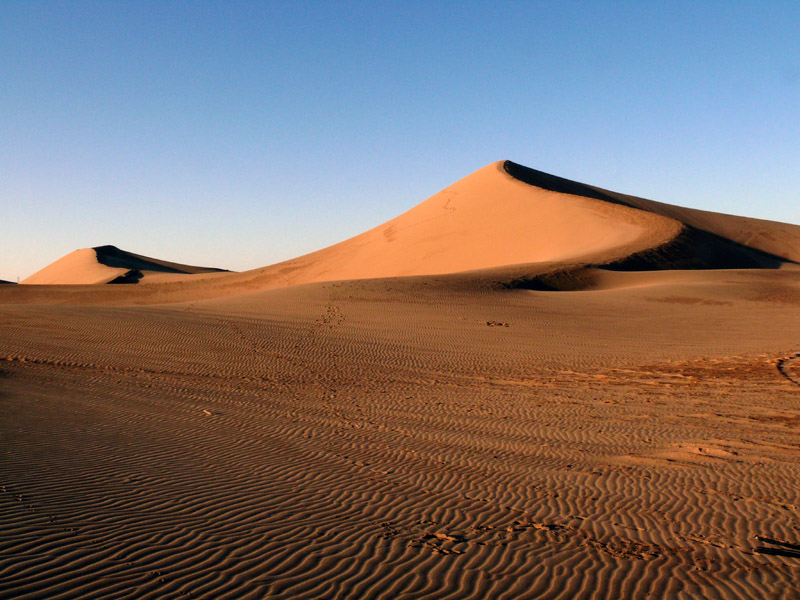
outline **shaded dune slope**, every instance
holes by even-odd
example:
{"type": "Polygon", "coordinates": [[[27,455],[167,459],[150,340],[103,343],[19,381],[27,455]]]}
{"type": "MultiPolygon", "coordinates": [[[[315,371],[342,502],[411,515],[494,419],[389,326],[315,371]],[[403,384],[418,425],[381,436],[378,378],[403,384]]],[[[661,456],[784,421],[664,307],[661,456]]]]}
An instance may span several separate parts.
{"type": "Polygon", "coordinates": [[[79,249],[63,257],[22,281],[23,284],[37,284],[42,285],[126,283],[137,283],[141,280],[149,280],[158,274],[191,275],[224,272],[222,269],[192,266],[161,260],[124,251],[114,246],[106,245],[93,248],[79,249]]]}
{"type": "MultiPolygon", "coordinates": [[[[681,231],[673,238],[662,244],[610,261],[596,261],[578,265],[567,265],[543,274],[523,275],[509,282],[509,286],[545,291],[559,291],[621,287],[623,280],[628,285],[652,284],[653,278],[615,278],[602,275],[601,271],[658,271],[728,269],[776,269],[787,266],[796,266],[800,256],[800,227],[783,223],[703,211],[671,205],[617,193],[555,176],[507,161],[503,167],[510,175],[533,186],[559,193],[578,195],[654,213],[681,223],[681,231]]],[[[669,281],[658,277],[657,282],[662,284],[669,281]]]]}
{"type": "MultiPolygon", "coordinates": [[[[686,230],[677,242],[677,249],[665,252],[666,265],[681,260],[687,261],[686,268],[776,268],[782,261],[800,262],[800,227],[790,224],[711,212],[672,205],[618,193],[555,176],[505,160],[504,169],[509,175],[534,186],[560,193],[582,196],[646,211],[681,222],[686,230]],[[689,254],[694,250],[696,255],[692,264],[689,254]]],[[[648,266],[659,268],[660,264],[652,260],[648,266]]]]}

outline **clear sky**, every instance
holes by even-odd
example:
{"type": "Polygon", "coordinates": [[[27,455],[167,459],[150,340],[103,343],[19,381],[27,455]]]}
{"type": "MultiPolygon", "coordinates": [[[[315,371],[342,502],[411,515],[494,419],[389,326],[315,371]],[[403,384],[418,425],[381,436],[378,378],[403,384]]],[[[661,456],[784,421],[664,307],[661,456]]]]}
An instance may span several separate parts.
{"type": "Polygon", "coordinates": [[[76,248],[108,244],[162,259],[241,270],[263,266],[335,243],[388,220],[491,161],[507,159],[571,179],[669,203],[796,223],[800,216],[800,1],[640,2],[468,2],[126,2],[35,2],[8,0],[0,4],[0,279],[23,278],[76,248]]]}

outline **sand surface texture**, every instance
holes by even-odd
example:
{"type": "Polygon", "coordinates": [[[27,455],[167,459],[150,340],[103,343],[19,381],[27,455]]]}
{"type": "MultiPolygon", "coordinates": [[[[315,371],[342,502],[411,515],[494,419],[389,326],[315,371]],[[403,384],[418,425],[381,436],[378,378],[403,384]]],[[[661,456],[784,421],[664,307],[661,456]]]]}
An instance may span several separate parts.
{"type": "Polygon", "coordinates": [[[0,285],[0,598],[686,598],[797,598],[800,593],[800,364],[800,227],[672,207],[592,188],[507,163],[495,163],[462,180],[396,219],[341,244],[282,264],[243,273],[195,273],[178,280],[122,285],[0,285]]]}

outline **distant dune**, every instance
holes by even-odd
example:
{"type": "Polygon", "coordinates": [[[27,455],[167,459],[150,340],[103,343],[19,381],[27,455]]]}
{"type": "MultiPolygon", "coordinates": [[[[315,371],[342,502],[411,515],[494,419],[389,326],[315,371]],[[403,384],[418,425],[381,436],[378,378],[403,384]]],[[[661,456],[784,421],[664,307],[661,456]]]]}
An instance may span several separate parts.
{"type": "Polygon", "coordinates": [[[135,283],[157,279],[162,281],[172,279],[168,275],[190,275],[225,272],[221,269],[193,266],[170,262],[131,253],[109,245],[92,248],[80,249],[65,256],[23,280],[22,284],[50,285],[55,284],[95,284],[118,283],[135,283]]]}

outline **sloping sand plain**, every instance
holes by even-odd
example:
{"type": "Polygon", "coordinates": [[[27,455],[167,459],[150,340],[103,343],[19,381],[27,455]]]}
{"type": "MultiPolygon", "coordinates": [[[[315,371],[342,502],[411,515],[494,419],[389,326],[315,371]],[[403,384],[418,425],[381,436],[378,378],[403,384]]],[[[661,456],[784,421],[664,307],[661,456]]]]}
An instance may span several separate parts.
{"type": "Polygon", "coordinates": [[[797,598],[800,593],[800,248],[800,227],[674,207],[585,186],[502,161],[481,169],[390,222],[340,244],[284,263],[243,273],[197,273],[172,281],[116,285],[23,285],[0,288],[0,598],[797,598]]]}

